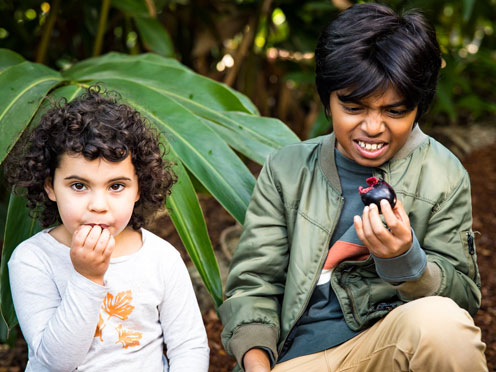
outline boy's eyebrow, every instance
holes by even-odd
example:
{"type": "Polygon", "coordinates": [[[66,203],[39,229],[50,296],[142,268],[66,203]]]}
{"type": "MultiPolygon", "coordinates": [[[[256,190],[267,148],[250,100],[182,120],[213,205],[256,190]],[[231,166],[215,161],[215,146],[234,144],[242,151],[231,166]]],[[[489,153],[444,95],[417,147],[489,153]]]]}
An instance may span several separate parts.
{"type": "MultiPolygon", "coordinates": [[[[347,96],[341,95],[337,95],[339,100],[345,103],[353,103],[361,105],[365,104],[360,100],[355,98],[348,98],[347,96]]],[[[408,107],[406,100],[401,100],[403,101],[394,102],[390,104],[382,106],[385,108],[390,108],[402,106],[406,106],[408,107]]]]}
{"type": "MultiPolygon", "coordinates": [[[[75,175],[71,175],[66,177],[65,176],[64,180],[77,180],[89,183],[89,180],[88,180],[83,177],[75,175]]],[[[132,181],[132,179],[128,177],[122,176],[121,177],[116,177],[106,181],[108,182],[125,181],[132,181]]]]}

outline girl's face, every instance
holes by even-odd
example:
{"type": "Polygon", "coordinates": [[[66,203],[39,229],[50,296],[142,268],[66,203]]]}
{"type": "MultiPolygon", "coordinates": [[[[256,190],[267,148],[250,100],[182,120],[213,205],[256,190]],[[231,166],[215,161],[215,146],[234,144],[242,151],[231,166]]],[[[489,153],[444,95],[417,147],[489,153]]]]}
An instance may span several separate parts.
{"type": "Polygon", "coordinates": [[[330,99],[330,110],[333,122],[333,128],[337,142],[337,149],[343,154],[361,165],[371,167],[377,167],[393,157],[403,146],[406,142],[413,127],[417,109],[409,110],[406,106],[404,101],[393,88],[389,88],[382,94],[374,94],[358,102],[345,102],[340,99],[338,94],[346,95],[346,91],[340,92],[332,92],[330,99]]]}
{"type": "Polygon", "coordinates": [[[74,231],[82,225],[99,225],[103,228],[107,228],[112,235],[117,238],[120,233],[127,227],[133,213],[135,202],[139,200],[138,178],[130,156],[119,162],[110,162],[101,157],[91,161],[80,155],[70,155],[66,153],[61,156],[59,164],[55,171],[53,180],[46,180],[45,189],[50,200],[56,202],[63,225],[58,228],[63,243],[70,247],[74,231]]]}

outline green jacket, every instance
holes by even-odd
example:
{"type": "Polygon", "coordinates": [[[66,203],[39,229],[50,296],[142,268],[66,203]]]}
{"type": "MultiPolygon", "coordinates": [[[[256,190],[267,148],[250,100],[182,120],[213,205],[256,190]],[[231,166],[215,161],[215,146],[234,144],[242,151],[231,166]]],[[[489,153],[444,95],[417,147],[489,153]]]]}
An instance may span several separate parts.
{"type": "MultiPolygon", "coordinates": [[[[235,356],[239,365],[245,352],[256,346],[269,348],[277,359],[287,337],[306,308],[322,269],[329,247],[329,243],[343,206],[340,184],[334,160],[335,138],[332,134],[285,147],[269,156],[260,174],[246,216],[243,233],[234,255],[226,286],[226,300],[219,309],[224,328],[222,340],[227,352],[235,356]]],[[[438,142],[426,135],[416,126],[403,147],[392,159],[374,170],[374,176],[381,177],[394,188],[407,213],[416,236],[427,257],[428,265],[419,280],[392,285],[378,276],[372,256],[364,261],[346,261],[339,264],[331,273],[331,285],[339,301],[347,324],[354,330],[366,328],[385,315],[393,308],[413,299],[433,295],[450,297],[461,307],[474,314],[480,305],[481,293],[472,228],[472,214],[469,176],[456,157],[438,142]]]]}

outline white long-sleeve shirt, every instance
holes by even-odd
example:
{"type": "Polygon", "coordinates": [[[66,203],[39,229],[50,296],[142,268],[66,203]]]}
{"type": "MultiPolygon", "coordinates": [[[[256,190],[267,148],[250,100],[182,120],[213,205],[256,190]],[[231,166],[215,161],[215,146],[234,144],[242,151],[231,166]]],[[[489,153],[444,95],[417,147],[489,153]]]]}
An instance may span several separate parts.
{"type": "Polygon", "coordinates": [[[157,372],[208,372],[209,351],[206,333],[188,272],[177,250],[166,241],[142,228],[143,245],[140,250],[128,256],[112,258],[104,278],[105,286],[101,286],[87,279],[75,271],[70,260],[69,247],[58,242],[45,230],[25,241],[16,248],[9,262],[9,274],[14,305],[21,329],[29,348],[29,359],[26,372],[70,372],[75,371],[102,372],[107,371],[134,372],[138,371],[157,372]],[[163,354],[164,343],[167,348],[167,361],[163,354]]]}

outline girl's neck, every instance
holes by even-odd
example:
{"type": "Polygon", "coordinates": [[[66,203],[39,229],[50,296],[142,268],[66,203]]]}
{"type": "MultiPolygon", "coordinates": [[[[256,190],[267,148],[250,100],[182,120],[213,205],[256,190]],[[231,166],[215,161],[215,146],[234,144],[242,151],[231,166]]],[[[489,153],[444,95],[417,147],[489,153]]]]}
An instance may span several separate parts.
{"type": "Polygon", "coordinates": [[[140,250],[143,244],[142,233],[127,226],[118,236],[115,237],[116,245],[114,249],[111,257],[113,258],[130,255],[140,250]]]}

